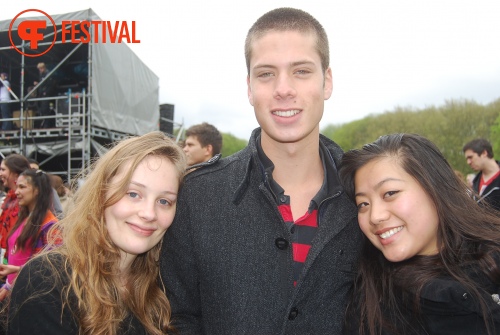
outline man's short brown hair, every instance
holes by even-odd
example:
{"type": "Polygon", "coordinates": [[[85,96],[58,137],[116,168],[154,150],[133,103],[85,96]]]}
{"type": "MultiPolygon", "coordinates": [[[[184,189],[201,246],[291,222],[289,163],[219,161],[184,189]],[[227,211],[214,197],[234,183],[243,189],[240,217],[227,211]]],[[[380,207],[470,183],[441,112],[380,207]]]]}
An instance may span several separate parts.
{"type": "Polygon", "coordinates": [[[206,147],[208,145],[212,145],[212,154],[215,155],[221,153],[222,143],[222,136],[216,127],[208,123],[204,122],[204,123],[192,126],[186,130],[186,137],[192,136],[197,138],[200,143],[202,147],[206,147]]]}
{"type": "Polygon", "coordinates": [[[297,31],[303,33],[314,33],[316,36],[316,49],[320,57],[323,73],[329,68],[329,44],[327,35],[322,25],[311,15],[303,10],[291,8],[278,8],[268,12],[259,18],[252,26],[248,32],[245,43],[245,56],[248,75],[250,72],[250,62],[252,54],[252,42],[270,31],[297,31]]]}
{"type": "Polygon", "coordinates": [[[487,154],[487,157],[491,158],[495,158],[494,157],[493,149],[491,143],[487,140],[483,138],[477,138],[465,144],[462,150],[463,150],[464,153],[466,150],[471,150],[477,154],[477,155],[481,155],[485,150],[487,154]]]}

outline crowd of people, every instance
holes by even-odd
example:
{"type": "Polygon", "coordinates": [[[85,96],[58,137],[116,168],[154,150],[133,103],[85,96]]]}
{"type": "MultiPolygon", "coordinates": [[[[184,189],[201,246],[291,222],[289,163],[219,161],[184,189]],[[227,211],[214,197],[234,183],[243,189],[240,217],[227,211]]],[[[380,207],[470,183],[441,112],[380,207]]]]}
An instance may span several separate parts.
{"type": "Polygon", "coordinates": [[[254,129],[246,149],[221,159],[222,135],[208,122],[188,128],[183,147],[158,131],[120,141],[96,161],[71,199],[71,208],[57,212],[55,199],[66,199],[62,180],[50,176],[21,155],[11,154],[1,161],[0,177],[7,190],[0,217],[2,256],[6,259],[0,269],[5,282],[0,291],[1,313],[6,334],[372,334],[499,334],[500,328],[500,167],[487,140],[477,138],[463,146],[465,160],[477,173],[469,186],[450,165],[434,143],[417,134],[388,134],[360,148],[344,152],[336,143],[320,134],[319,123],[333,87],[327,34],[320,23],[308,13],[294,8],[279,8],[265,13],[249,29],[245,43],[248,95],[260,128],[254,129]]]}

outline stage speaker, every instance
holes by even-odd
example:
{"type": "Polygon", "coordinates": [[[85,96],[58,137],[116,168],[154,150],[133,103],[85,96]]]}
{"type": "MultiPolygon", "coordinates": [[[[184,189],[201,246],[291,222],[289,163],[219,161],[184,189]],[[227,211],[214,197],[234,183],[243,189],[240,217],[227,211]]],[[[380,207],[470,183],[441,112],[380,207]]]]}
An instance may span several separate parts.
{"type": "Polygon", "coordinates": [[[160,131],[161,131],[168,134],[173,135],[174,127],[173,121],[174,119],[174,105],[170,104],[161,104],[160,107],[160,118],[159,127],[160,131]]]}

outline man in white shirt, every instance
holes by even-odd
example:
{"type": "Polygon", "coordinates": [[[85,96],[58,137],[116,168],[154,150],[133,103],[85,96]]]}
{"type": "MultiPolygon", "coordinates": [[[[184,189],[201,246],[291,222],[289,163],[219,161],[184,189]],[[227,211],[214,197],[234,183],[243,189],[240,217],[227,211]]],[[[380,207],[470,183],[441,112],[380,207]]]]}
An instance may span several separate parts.
{"type": "MultiPolygon", "coordinates": [[[[7,102],[11,101],[10,92],[10,84],[7,78],[7,73],[2,72],[0,75],[0,107],[1,115],[0,113],[2,119],[7,119],[12,118],[12,114],[10,106],[7,102]]],[[[12,120],[7,121],[3,120],[1,123],[1,130],[12,130],[12,120]]]]}

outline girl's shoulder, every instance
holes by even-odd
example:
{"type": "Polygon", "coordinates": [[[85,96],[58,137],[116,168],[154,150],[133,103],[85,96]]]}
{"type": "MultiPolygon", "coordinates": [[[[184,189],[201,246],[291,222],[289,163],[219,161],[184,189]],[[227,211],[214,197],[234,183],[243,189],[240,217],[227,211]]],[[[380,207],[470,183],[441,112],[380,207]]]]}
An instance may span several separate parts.
{"type": "Polygon", "coordinates": [[[53,252],[49,252],[35,257],[29,260],[21,269],[13,286],[12,295],[22,300],[26,297],[33,296],[41,296],[55,294],[60,291],[62,287],[66,286],[70,280],[69,273],[65,268],[66,264],[64,256],[53,252]]]}
{"type": "Polygon", "coordinates": [[[28,276],[29,278],[36,279],[42,281],[49,279],[49,281],[53,281],[55,278],[60,277],[58,278],[64,277],[65,270],[70,270],[66,261],[66,257],[59,253],[51,251],[34,257],[31,259],[23,266],[19,275],[28,276]]]}
{"type": "Polygon", "coordinates": [[[50,267],[52,265],[57,268],[58,267],[65,267],[66,260],[66,256],[56,251],[50,251],[36,256],[31,259],[26,263],[24,267],[29,266],[37,269],[50,267]]]}
{"type": "Polygon", "coordinates": [[[426,302],[434,303],[438,303],[446,306],[452,309],[462,305],[466,305],[468,299],[468,295],[467,291],[463,285],[451,277],[441,277],[437,278],[434,278],[428,281],[423,287],[419,296],[424,300],[424,305],[426,302]]]}
{"type": "MultiPolygon", "coordinates": [[[[420,303],[421,311],[427,331],[432,334],[451,334],[455,335],[486,334],[485,322],[483,315],[481,307],[477,300],[465,286],[451,278],[436,278],[429,281],[422,289],[420,303]]],[[[500,329],[500,305],[494,299],[494,295],[498,290],[498,285],[489,285],[485,287],[478,285],[480,289],[480,293],[485,303],[491,319],[486,322],[490,322],[494,325],[495,329],[500,329]]]]}
{"type": "MultiPolygon", "coordinates": [[[[450,276],[443,276],[429,280],[423,287],[420,294],[423,310],[431,313],[454,314],[467,312],[474,313],[479,313],[480,307],[469,288],[450,276]]],[[[494,283],[480,268],[478,264],[474,266],[468,266],[465,272],[490,308],[496,311],[500,322],[500,304],[496,303],[500,300],[500,283],[494,283]]]]}

